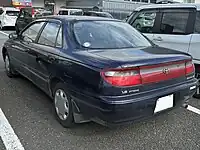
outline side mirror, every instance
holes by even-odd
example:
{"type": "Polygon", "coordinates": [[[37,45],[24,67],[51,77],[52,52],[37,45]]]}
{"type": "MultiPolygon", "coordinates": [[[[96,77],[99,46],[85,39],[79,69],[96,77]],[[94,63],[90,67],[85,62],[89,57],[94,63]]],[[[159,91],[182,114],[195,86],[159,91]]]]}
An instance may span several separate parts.
{"type": "Polygon", "coordinates": [[[18,37],[17,33],[14,32],[14,33],[9,34],[9,39],[17,39],[18,37]]]}

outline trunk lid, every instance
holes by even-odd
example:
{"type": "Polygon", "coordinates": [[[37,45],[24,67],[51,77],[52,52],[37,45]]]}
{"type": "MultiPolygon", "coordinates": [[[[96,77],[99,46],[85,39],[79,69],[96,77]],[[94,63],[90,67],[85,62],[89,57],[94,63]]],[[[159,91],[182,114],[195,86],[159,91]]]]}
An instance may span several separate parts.
{"type": "Polygon", "coordinates": [[[123,68],[139,66],[153,65],[171,62],[181,61],[184,60],[191,59],[191,56],[187,54],[183,53],[177,51],[159,47],[153,47],[149,48],[142,48],[138,49],[138,48],[127,49],[107,50],[89,50],[88,52],[94,55],[98,55],[98,56],[112,60],[118,62],[119,65],[123,68]]]}

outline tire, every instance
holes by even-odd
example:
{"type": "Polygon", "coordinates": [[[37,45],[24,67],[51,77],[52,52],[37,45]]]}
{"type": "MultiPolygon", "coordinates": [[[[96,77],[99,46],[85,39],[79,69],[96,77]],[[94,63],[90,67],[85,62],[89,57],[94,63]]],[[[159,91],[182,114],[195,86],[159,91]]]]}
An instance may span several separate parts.
{"type": "Polygon", "coordinates": [[[0,24],[0,30],[3,30],[3,27],[1,21],[0,24]]]}
{"type": "Polygon", "coordinates": [[[66,128],[69,128],[73,126],[74,124],[73,110],[71,98],[66,89],[66,85],[63,83],[58,83],[53,90],[53,102],[54,110],[56,118],[61,125],[66,128]],[[66,109],[67,108],[69,109],[66,109]]]}
{"type": "Polygon", "coordinates": [[[11,63],[10,58],[7,52],[5,53],[4,62],[5,71],[7,75],[7,76],[11,78],[17,76],[17,74],[15,70],[13,68],[11,63]]]}
{"type": "MultiPolygon", "coordinates": [[[[200,99],[200,94],[197,94],[197,92],[193,95],[194,98],[200,99]]],[[[199,92],[200,93],[200,91],[199,92]]],[[[199,87],[200,88],[200,87],[199,87]]],[[[198,89],[197,90],[198,90],[198,89]]],[[[200,89],[199,90],[200,90],[200,89]]]]}

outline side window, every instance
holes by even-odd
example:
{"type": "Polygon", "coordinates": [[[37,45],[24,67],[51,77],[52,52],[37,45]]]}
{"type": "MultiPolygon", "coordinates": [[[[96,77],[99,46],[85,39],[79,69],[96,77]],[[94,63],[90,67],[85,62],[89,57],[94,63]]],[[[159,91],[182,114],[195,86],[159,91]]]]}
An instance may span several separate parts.
{"type": "Polygon", "coordinates": [[[189,15],[189,12],[164,12],[162,18],[160,26],[160,32],[158,33],[165,34],[185,34],[186,32],[186,27],[189,15]]]}
{"type": "Polygon", "coordinates": [[[138,30],[143,33],[152,33],[153,31],[154,26],[155,22],[156,14],[158,13],[151,11],[147,11],[139,13],[132,24],[132,26],[138,30]]]}
{"type": "Polygon", "coordinates": [[[20,19],[21,18],[24,18],[24,11],[22,9],[19,14],[20,19]]]}
{"type": "Polygon", "coordinates": [[[47,24],[43,30],[39,38],[38,43],[40,44],[54,47],[55,45],[57,36],[60,28],[60,24],[56,23],[55,23],[49,22],[51,23],[47,23],[47,24]]]}
{"type": "Polygon", "coordinates": [[[193,32],[198,33],[200,34],[200,11],[198,11],[197,14],[195,24],[195,31],[193,32]]]}
{"type": "Polygon", "coordinates": [[[26,29],[22,34],[23,37],[26,37],[26,40],[28,38],[30,40],[34,42],[35,41],[38,34],[41,28],[44,24],[46,22],[38,22],[36,23],[35,23],[26,29]]]}
{"type": "Polygon", "coordinates": [[[62,31],[62,26],[59,30],[59,32],[57,36],[56,45],[56,47],[61,48],[63,44],[63,40],[62,31]]]}
{"type": "Polygon", "coordinates": [[[2,15],[4,11],[2,10],[4,9],[0,8],[0,15],[2,15]]]}

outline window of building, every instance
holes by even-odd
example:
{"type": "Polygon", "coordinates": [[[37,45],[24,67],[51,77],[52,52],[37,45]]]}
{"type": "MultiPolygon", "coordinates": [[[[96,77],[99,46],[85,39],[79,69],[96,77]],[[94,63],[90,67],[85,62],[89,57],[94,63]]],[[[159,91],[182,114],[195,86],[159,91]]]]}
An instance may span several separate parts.
{"type": "Polygon", "coordinates": [[[60,28],[60,24],[56,23],[49,22],[48,24],[47,22],[47,24],[43,30],[39,38],[38,43],[40,44],[54,47],[55,45],[57,36],[60,28]]]}
{"type": "Polygon", "coordinates": [[[189,12],[164,12],[161,20],[160,29],[160,33],[163,34],[185,34],[186,32],[186,28],[189,15],[189,12]]]}

